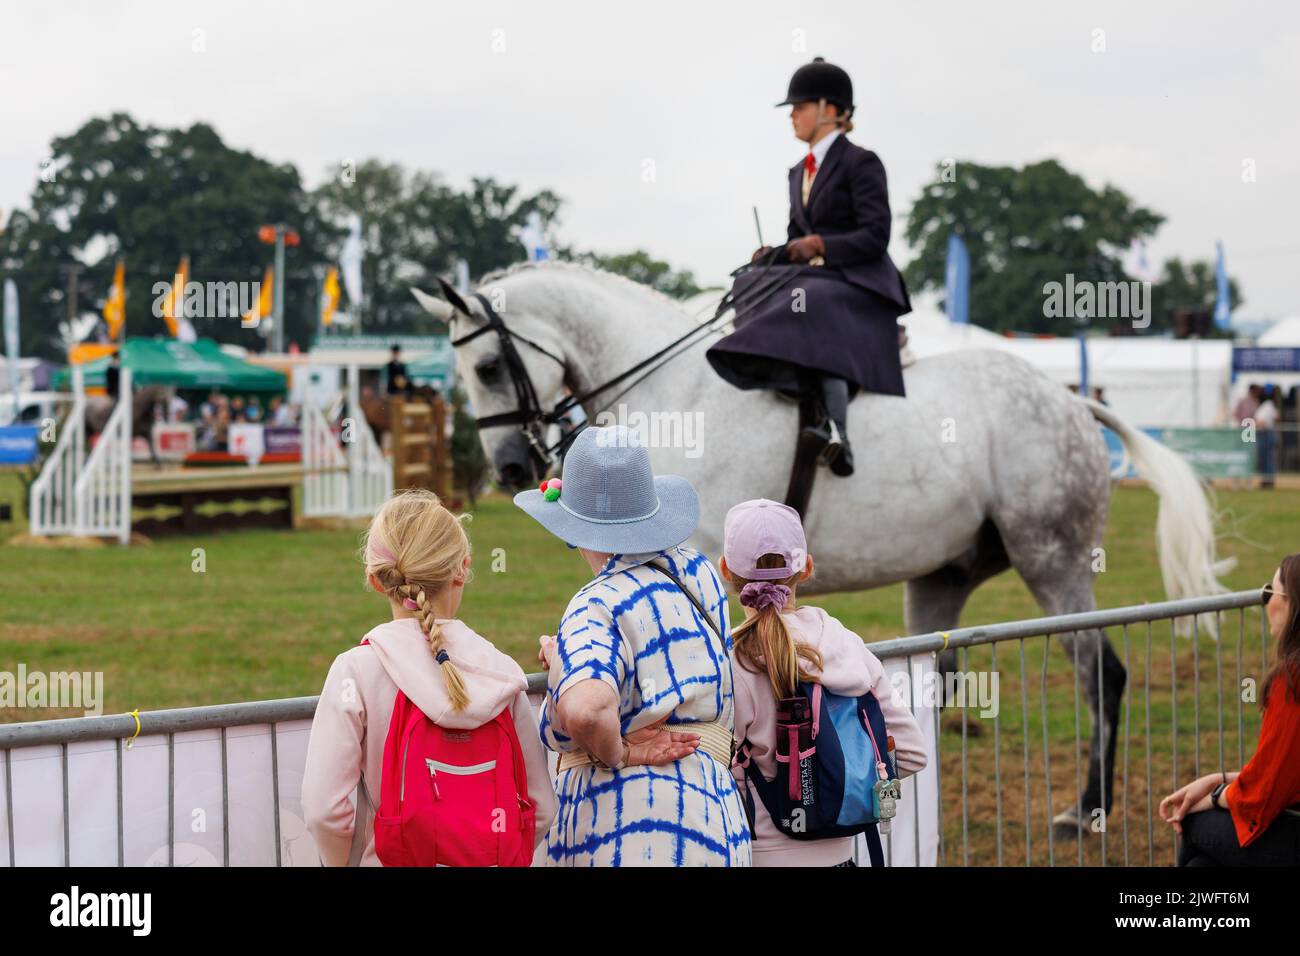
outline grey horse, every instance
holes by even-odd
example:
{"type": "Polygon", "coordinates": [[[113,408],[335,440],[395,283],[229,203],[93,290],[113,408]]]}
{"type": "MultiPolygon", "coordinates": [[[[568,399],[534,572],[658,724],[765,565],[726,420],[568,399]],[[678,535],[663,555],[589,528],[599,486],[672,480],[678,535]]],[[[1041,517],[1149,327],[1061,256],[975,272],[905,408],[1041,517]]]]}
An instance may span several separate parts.
{"type": "MultiPolygon", "coordinates": [[[[848,423],[859,464],[850,479],[820,475],[804,522],[817,573],[801,592],[854,591],[906,581],[905,626],[913,634],[953,629],[972,590],[996,574],[1014,567],[1047,615],[1094,610],[1093,575],[1107,520],[1110,485],[1108,452],[1097,422],[1113,428],[1160,498],[1156,534],[1166,592],[1173,597],[1222,592],[1217,576],[1230,565],[1216,562],[1212,511],[1203,486],[1186,461],[1095,402],[1077,397],[1016,356],[996,350],[972,350],[924,358],[905,370],[906,398],[862,393],[852,403],[848,423]]],[[[708,330],[651,374],[638,376],[592,398],[583,409],[597,425],[622,421],[641,429],[657,472],[687,476],[699,493],[702,521],[689,544],[715,557],[721,552],[723,516],[732,504],[757,497],[782,500],[793,459],[798,410],[771,393],[737,391],[712,373],[702,353],[725,328],[708,330]]],[[[674,301],[630,280],[581,266],[559,263],[515,267],[483,278],[479,288],[504,321],[542,408],[594,389],[701,325],[674,301]]],[[[1071,834],[1111,808],[1116,728],[1127,673],[1102,630],[1063,635],[1058,642],[1077,665],[1092,720],[1087,789],[1054,822],[1071,834]]],[[[519,399],[497,334],[481,334],[456,348],[458,374],[477,416],[515,412],[519,399]]],[[[519,424],[503,424],[482,430],[482,444],[500,482],[513,489],[531,486],[542,475],[519,424]]],[[[413,289],[418,300],[458,338],[485,324],[486,313],[478,299],[463,299],[444,284],[445,301],[413,289]]],[[[941,671],[955,668],[951,651],[938,661],[941,671]]]]}

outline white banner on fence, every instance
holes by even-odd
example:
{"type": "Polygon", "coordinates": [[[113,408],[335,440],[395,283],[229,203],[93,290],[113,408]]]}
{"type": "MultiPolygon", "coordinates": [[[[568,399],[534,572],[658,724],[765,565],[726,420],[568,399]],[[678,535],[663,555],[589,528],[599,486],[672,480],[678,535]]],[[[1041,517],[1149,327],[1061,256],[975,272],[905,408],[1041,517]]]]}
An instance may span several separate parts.
{"type": "MultiPolygon", "coordinates": [[[[126,866],[167,866],[169,859],[169,776],[176,781],[170,819],[174,822],[175,866],[221,866],[225,858],[225,832],[229,833],[229,864],[236,866],[274,866],[276,862],[275,803],[272,775],[272,738],[270,725],[250,725],[226,729],[227,800],[223,803],[221,731],[216,729],[179,733],[174,738],[174,773],[170,775],[167,736],[140,737],[122,749],[122,860],[126,866]]],[[[112,740],[68,744],[67,860],[74,866],[114,866],[119,863],[117,769],[118,743],[112,740]]],[[[11,750],[14,843],[13,860],[17,866],[63,866],[65,855],[61,746],[52,745],[11,750]]],[[[287,866],[319,866],[317,851],[304,826],[300,794],[310,721],[276,724],[275,746],[278,767],[281,863],[287,866]]],[[[0,860],[9,861],[9,820],[0,819],[0,842],[5,845],[0,860]]],[[[6,816],[4,801],[0,801],[0,818],[6,816]]]]}
{"type": "MultiPolygon", "coordinates": [[[[227,862],[233,866],[276,866],[276,792],[271,767],[278,769],[279,849],[282,866],[320,866],[319,855],[302,817],[301,786],[311,722],[304,720],[276,724],[272,760],[272,727],[266,724],[231,727],[225,731],[226,788],[223,801],[221,730],[215,729],[177,733],[174,737],[174,768],[170,774],[167,736],[145,736],[120,746],[122,815],[120,860],[127,866],[168,866],[169,818],[173,826],[175,866],[220,866],[227,862]],[[169,800],[169,780],[174,780],[174,797],[169,800]]],[[[10,860],[9,832],[13,833],[12,859],[17,866],[62,866],[66,860],[61,746],[55,744],[10,751],[13,824],[11,828],[5,800],[0,799],[0,866],[10,860]]],[[[119,862],[117,765],[120,744],[114,740],[68,744],[67,859],[73,866],[116,866],[119,862]]],[[[934,713],[916,704],[916,716],[926,736],[931,764],[917,776],[906,780],[891,838],[886,841],[887,862],[895,866],[916,865],[918,837],[913,828],[920,810],[920,859],[933,866],[937,852],[937,775],[934,768],[934,713]]],[[[914,687],[934,665],[928,656],[913,662],[914,687]]],[[[885,662],[890,672],[904,668],[903,660],[885,662]]],[[[858,858],[866,865],[865,845],[858,858]]]]}

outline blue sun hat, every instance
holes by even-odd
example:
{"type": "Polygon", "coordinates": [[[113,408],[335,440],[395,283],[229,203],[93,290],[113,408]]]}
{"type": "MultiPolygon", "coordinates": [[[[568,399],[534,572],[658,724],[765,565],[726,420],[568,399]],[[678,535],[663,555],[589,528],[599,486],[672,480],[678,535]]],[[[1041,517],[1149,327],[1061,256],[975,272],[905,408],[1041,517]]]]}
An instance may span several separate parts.
{"type": "Polygon", "coordinates": [[[587,426],[573,441],[564,459],[561,479],[548,479],[540,489],[519,492],[513,502],[558,538],[573,546],[614,554],[636,554],[660,551],[682,543],[695,531],[699,520],[699,500],[689,480],[675,475],[654,476],[648,451],[636,432],[623,425],[605,427],[587,426]]]}

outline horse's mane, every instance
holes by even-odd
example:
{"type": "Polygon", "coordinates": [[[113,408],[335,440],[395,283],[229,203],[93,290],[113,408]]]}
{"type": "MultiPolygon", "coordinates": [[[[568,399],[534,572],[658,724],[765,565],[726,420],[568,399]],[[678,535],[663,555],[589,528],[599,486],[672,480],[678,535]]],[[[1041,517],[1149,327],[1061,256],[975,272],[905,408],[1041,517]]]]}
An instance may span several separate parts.
{"type": "Polygon", "coordinates": [[[652,287],[636,281],[625,276],[579,262],[564,260],[549,260],[540,262],[524,261],[485,274],[479,281],[480,286],[496,281],[512,277],[521,273],[548,271],[562,271],[591,277],[610,285],[623,286],[646,295],[662,304],[671,306],[679,311],[683,311],[681,302],[652,287]]]}

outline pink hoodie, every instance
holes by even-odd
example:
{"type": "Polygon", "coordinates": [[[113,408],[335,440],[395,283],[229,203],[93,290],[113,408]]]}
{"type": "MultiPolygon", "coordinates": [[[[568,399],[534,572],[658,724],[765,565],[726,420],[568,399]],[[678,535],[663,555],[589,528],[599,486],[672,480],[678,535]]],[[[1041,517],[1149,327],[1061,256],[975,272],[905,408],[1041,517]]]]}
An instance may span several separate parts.
{"type": "Polygon", "coordinates": [[[442,727],[474,729],[510,707],[525,759],[529,796],[536,803],[536,842],[542,841],[556,813],[556,802],[534,713],[526,695],[526,679],[520,666],[459,620],[442,621],[445,648],[465,681],[470,702],[465,712],[452,711],[444,680],[415,618],[403,618],[379,625],[366,634],[370,645],[359,645],[339,654],[330,669],[313,719],[302,785],[302,801],[306,822],[326,866],[380,865],[373,844],[373,817],[379,801],[383,751],[398,688],[429,717],[442,727]],[[355,812],[349,798],[362,782],[355,812]]]}
{"type": "MultiPolygon", "coordinates": [[[[895,741],[894,762],[900,778],[923,770],[927,761],[921,730],[901,694],[896,694],[882,663],[860,638],[821,608],[805,605],[781,614],[794,639],[818,650],[824,659],[821,680],[827,691],[846,696],[859,696],[871,689],[879,702],[889,734],[895,741]]],[[[738,741],[750,740],[752,758],[767,780],[775,778],[776,700],[766,673],[750,671],[733,656],[733,682],[735,705],[735,736],[738,741]]],[[[853,857],[853,837],[813,841],[796,841],[780,832],[755,793],[755,824],[752,849],[754,866],[834,866],[853,857]]],[[[745,788],[744,770],[732,767],[739,786],[745,788]]]]}

